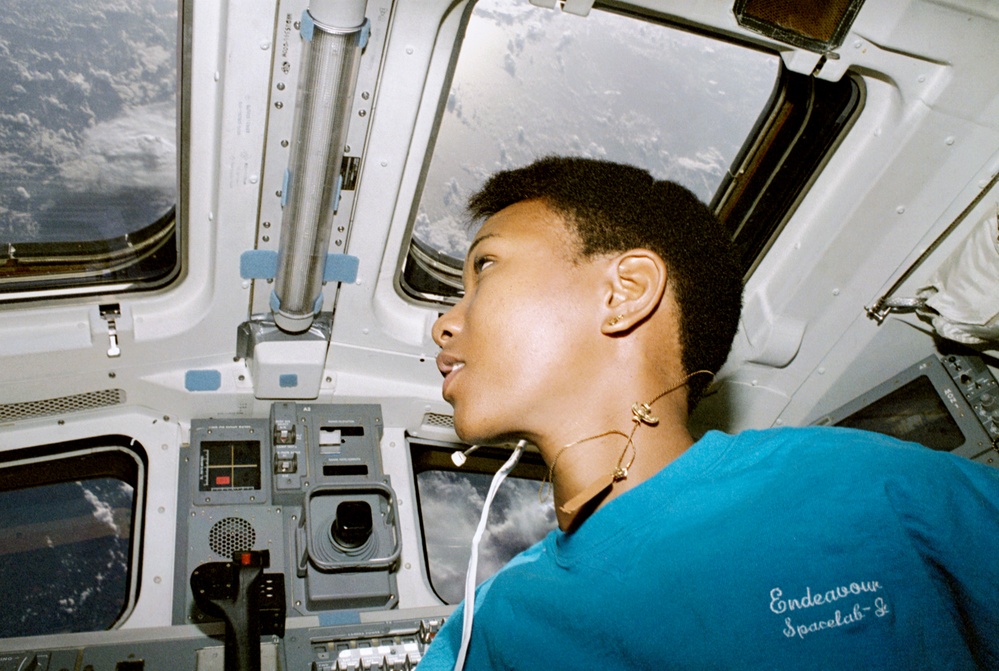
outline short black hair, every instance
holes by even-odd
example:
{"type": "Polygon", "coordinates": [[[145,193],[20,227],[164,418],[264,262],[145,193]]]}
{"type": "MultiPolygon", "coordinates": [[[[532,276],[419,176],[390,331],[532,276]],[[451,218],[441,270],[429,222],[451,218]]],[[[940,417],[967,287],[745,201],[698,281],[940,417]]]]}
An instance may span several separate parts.
{"type": "MultiPolygon", "coordinates": [[[[468,209],[475,220],[486,218],[509,206],[522,201],[538,200],[561,216],[578,238],[583,258],[644,247],[658,254],[667,265],[680,313],[679,338],[684,372],[708,370],[715,374],[726,360],[737,329],[742,303],[742,271],[730,236],[706,205],[687,189],[673,182],[657,180],[646,170],[624,164],[585,158],[548,156],[522,168],[496,173],[469,201],[468,209]]],[[[711,379],[703,375],[693,377],[688,384],[688,409],[693,410],[711,379]]]]}

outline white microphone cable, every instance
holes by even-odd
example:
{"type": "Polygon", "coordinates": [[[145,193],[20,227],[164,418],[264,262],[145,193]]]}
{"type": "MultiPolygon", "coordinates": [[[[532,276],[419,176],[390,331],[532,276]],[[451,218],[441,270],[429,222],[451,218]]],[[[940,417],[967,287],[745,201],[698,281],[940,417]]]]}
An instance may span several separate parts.
{"type": "Polygon", "coordinates": [[[473,626],[477,565],[479,544],[484,533],[487,523],[489,508],[499,487],[508,474],[517,464],[527,443],[525,440],[520,440],[509,458],[494,476],[487,494],[479,523],[473,536],[465,584],[465,593],[461,643],[453,671],[463,671],[473,626]]]}

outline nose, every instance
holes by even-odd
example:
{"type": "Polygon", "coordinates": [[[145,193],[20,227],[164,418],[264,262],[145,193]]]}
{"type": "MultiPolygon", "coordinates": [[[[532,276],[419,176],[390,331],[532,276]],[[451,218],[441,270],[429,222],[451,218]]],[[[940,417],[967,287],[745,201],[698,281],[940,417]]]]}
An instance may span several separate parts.
{"type": "Polygon", "coordinates": [[[435,342],[438,346],[442,347],[456,335],[460,332],[461,326],[461,318],[462,302],[453,306],[436,320],[432,328],[432,336],[435,342]]]}

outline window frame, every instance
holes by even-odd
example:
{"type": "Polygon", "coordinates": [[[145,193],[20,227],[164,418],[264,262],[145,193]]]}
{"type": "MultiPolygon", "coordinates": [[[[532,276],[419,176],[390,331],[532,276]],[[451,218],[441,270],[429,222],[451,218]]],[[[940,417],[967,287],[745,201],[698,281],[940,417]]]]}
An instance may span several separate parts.
{"type": "Polygon", "coordinates": [[[746,279],[756,269],[862,111],[866,96],[862,78],[849,72],[836,83],[791,71],[782,63],[771,103],[720,186],[709,206],[729,231],[736,246],[746,279]]]}
{"type": "Polygon", "coordinates": [[[181,268],[180,236],[175,205],[164,216],[134,233],[107,240],[63,243],[54,242],[0,243],[0,303],[18,299],[63,296],[82,288],[87,294],[106,293],[111,285],[115,291],[126,291],[159,289],[179,276],[181,268]]]}
{"type": "MultiPolygon", "coordinates": [[[[849,72],[837,83],[790,71],[781,58],[773,90],[756,123],[708,205],[730,231],[740,254],[745,279],[753,273],[864,108],[865,94],[862,78],[849,72]],[[836,88],[850,87],[845,95],[836,88]],[[819,125],[832,119],[828,126],[819,125]],[[837,99],[846,103],[835,105],[837,99]]],[[[435,146],[469,19],[475,4],[470,1],[465,7],[437,103],[432,132],[423,158],[419,180],[412,200],[404,246],[396,272],[396,290],[403,299],[418,305],[441,308],[456,304],[463,294],[460,284],[462,263],[428,248],[413,236],[416,220],[435,146]]],[[[763,50],[759,43],[673,21],[664,16],[599,3],[594,7],[619,13],[627,13],[639,19],[656,21],[671,28],[700,34],[753,50],[763,50]]]]}
{"type": "Polygon", "coordinates": [[[76,242],[34,242],[0,241],[0,306],[40,300],[79,298],[85,296],[140,292],[145,293],[162,290],[185,276],[187,260],[185,226],[188,199],[189,165],[189,105],[192,67],[190,46],[192,13],[191,0],[175,0],[177,6],[176,41],[176,122],[174,135],[176,144],[176,200],[171,208],[157,219],[130,233],[114,238],[76,242]]]}
{"type": "MultiPolygon", "coordinates": [[[[123,435],[111,434],[23,448],[7,452],[0,452],[0,491],[6,492],[101,478],[113,478],[129,484],[133,488],[128,553],[128,572],[125,583],[125,594],[121,610],[105,630],[118,629],[130,616],[138,601],[141,578],[145,506],[148,487],[148,458],[144,447],[134,439],[123,435]]],[[[47,632],[39,635],[59,634],[63,632],[47,632]]]]}
{"type": "MultiPolygon", "coordinates": [[[[444,603],[449,603],[440,593],[434,582],[427,541],[423,507],[418,475],[428,471],[440,471],[465,474],[473,473],[492,477],[502,466],[511,454],[508,448],[484,446],[478,447],[474,453],[467,455],[466,461],[462,467],[456,467],[450,456],[455,451],[467,450],[469,445],[447,443],[421,438],[409,437],[408,444],[419,528],[419,538],[422,551],[422,558],[427,584],[434,595],[444,603]]],[[[529,445],[508,477],[535,481],[541,484],[548,476],[548,469],[536,448],[529,445]]]]}

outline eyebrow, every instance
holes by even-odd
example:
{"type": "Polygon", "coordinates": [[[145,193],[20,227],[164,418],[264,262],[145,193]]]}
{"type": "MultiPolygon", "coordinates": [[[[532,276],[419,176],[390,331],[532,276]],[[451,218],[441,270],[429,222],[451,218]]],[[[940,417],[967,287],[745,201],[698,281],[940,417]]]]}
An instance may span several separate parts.
{"type": "Polygon", "coordinates": [[[487,239],[499,236],[495,233],[489,233],[482,236],[473,241],[468,250],[466,254],[466,259],[468,259],[477,245],[487,239]]]}

